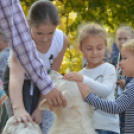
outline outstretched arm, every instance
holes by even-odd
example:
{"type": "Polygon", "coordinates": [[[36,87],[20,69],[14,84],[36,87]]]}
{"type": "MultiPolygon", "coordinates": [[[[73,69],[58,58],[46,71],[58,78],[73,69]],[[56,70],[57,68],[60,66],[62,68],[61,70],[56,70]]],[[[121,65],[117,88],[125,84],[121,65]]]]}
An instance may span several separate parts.
{"type": "MultiPolygon", "coordinates": [[[[21,6],[19,2],[19,0],[0,0],[0,27],[2,30],[6,35],[9,41],[9,44],[12,48],[15,55],[18,59],[25,70],[29,75],[32,80],[38,87],[42,93],[48,101],[50,108],[51,109],[52,109],[52,105],[51,103],[53,99],[56,100],[57,98],[61,101],[59,102],[63,102],[63,106],[65,106],[65,98],[60,96],[62,95],[56,90],[54,90],[54,84],[49,76],[45,70],[42,62],[38,57],[36,46],[31,37],[30,31],[27,23],[21,6]]],[[[57,102],[61,105],[61,103],[57,102]]]]}
{"type": "Polygon", "coordinates": [[[14,114],[15,119],[14,117],[15,124],[16,123],[20,122],[24,122],[25,126],[27,126],[27,121],[29,121],[33,123],[32,119],[31,117],[25,109],[23,101],[22,90],[24,80],[24,76],[25,72],[23,68],[20,64],[19,62],[13,54],[14,53],[12,53],[10,65],[10,75],[9,88],[9,92],[12,105],[14,114]]]}
{"type": "Polygon", "coordinates": [[[126,111],[127,108],[130,107],[131,103],[132,105],[134,101],[134,87],[132,87],[129,91],[129,89],[124,92],[123,93],[116,101],[109,101],[102,99],[99,97],[93,94],[89,88],[85,83],[78,83],[79,90],[80,90],[84,100],[94,106],[95,108],[100,109],[108,113],[115,114],[121,113],[125,111],[126,111]]]}

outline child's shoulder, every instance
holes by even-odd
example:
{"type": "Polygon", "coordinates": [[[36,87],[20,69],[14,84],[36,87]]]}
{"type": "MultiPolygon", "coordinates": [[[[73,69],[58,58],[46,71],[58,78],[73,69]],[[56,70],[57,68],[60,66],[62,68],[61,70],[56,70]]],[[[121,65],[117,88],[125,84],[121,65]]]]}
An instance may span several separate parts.
{"type": "Polygon", "coordinates": [[[90,71],[94,72],[92,71],[97,72],[103,72],[103,73],[107,72],[105,73],[110,72],[115,72],[115,67],[111,64],[106,62],[98,66],[93,69],[88,69],[84,68],[80,71],[79,72],[81,73],[86,72],[90,72],[88,71],[92,72],[90,71]]]}
{"type": "Polygon", "coordinates": [[[111,64],[107,62],[106,62],[102,64],[97,67],[96,68],[96,69],[100,69],[109,70],[110,71],[111,70],[115,70],[115,67],[111,64]]]}
{"type": "Polygon", "coordinates": [[[111,64],[107,62],[106,62],[101,65],[103,66],[100,66],[100,69],[98,67],[98,70],[102,70],[100,71],[104,73],[106,73],[104,74],[115,73],[115,67],[111,64]]]}
{"type": "Polygon", "coordinates": [[[110,64],[112,63],[105,62],[103,65],[105,66],[103,67],[110,68],[114,68],[115,69],[114,65],[110,64]]]}
{"type": "Polygon", "coordinates": [[[133,87],[134,89],[134,78],[132,79],[131,79],[129,83],[126,85],[126,89],[132,88],[133,87]]]}

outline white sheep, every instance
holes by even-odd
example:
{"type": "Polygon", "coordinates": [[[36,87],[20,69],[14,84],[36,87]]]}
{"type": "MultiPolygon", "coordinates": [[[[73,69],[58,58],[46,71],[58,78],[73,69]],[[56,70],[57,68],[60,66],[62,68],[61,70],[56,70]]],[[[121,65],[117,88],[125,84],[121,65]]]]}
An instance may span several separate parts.
{"type": "MultiPolygon", "coordinates": [[[[77,86],[76,82],[64,80],[61,75],[57,72],[53,71],[51,71],[50,76],[59,90],[61,90],[67,101],[67,106],[66,108],[60,107],[55,107],[53,112],[55,113],[55,121],[48,134],[96,134],[95,130],[94,130],[92,121],[93,115],[93,111],[94,111],[92,106],[85,102],[84,102],[81,94],[77,86]]],[[[40,105],[40,109],[44,110],[45,109],[49,109],[48,104],[46,100],[43,100],[40,105]]]]}
{"type": "Polygon", "coordinates": [[[5,126],[3,131],[2,134],[42,134],[42,132],[39,126],[39,124],[38,126],[35,122],[34,124],[34,128],[30,122],[28,122],[28,127],[25,128],[24,123],[21,122],[15,125],[13,122],[14,118],[14,116],[13,116],[9,118],[6,124],[6,126],[5,126]]]}

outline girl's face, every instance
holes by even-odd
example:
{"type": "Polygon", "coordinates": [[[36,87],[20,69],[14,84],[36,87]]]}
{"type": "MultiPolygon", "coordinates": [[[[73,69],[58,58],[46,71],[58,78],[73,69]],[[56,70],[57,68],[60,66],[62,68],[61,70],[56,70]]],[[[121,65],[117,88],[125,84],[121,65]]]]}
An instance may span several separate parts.
{"type": "Polygon", "coordinates": [[[86,37],[84,40],[83,38],[80,49],[84,56],[88,61],[88,65],[87,68],[93,68],[103,63],[103,59],[105,54],[106,47],[106,43],[104,39],[103,38],[99,36],[96,37],[92,36],[88,36],[90,37],[86,37]]]}
{"type": "Polygon", "coordinates": [[[50,47],[52,40],[53,36],[56,29],[56,26],[52,25],[39,25],[38,27],[32,26],[31,29],[31,33],[32,37],[35,42],[37,46],[48,46],[49,45],[50,47]]]}
{"type": "Polygon", "coordinates": [[[116,39],[116,43],[119,49],[120,49],[122,48],[122,44],[126,43],[126,41],[131,39],[132,38],[130,32],[128,31],[122,30],[118,30],[120,31],[117,31],[116,39]]]}
{"type": "Polygon", "coordinates": [[[120,66],[123,73],[123,75],[127,76],[128,77],[134,77],[134,55],[132,51],[128,50],[123,50],[121,51],[122,59],[120,63],[120,66]]]}

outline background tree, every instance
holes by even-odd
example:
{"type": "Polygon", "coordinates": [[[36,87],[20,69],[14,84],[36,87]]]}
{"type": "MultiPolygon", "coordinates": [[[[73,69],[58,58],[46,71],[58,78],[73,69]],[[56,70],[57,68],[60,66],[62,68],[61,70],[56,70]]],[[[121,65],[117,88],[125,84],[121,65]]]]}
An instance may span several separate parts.
{"type": "MultiPolygon", "coordinates": [[[[82,54],[79,52],[78,47],[77,34],[77,30],[80,24],[88,22],[101,24],[104,27],[108,34],[108,44],[109,46],[114,39],[115,30],[122,24],[126,24],[129,25],[133,27],[134,21],[134,0],[50,0],[57,6],[61,20],[61,22],[58,28],[64,31],[67,35],[69,39],[69,46],[65,54],[64,58],[60,71],[61,74],[66,74],[66,72],[71,71],[79,71],[81,68],[81,64],[82,54]]],[[[27,17],[28,11],[28,10],[31,5],[35,0],[21,0],[21,3],[23,8],[26,15],[27,17]]]]}

